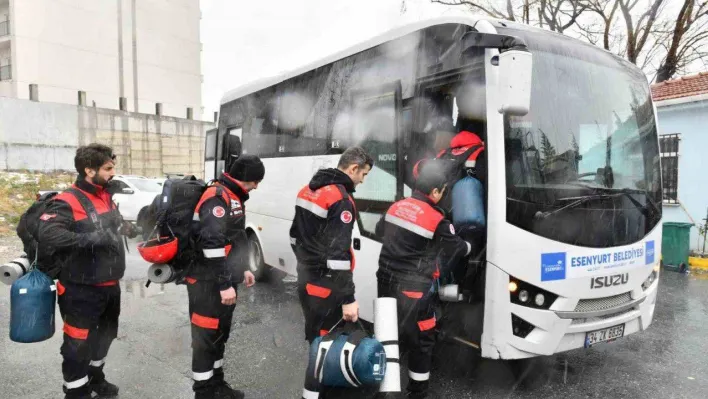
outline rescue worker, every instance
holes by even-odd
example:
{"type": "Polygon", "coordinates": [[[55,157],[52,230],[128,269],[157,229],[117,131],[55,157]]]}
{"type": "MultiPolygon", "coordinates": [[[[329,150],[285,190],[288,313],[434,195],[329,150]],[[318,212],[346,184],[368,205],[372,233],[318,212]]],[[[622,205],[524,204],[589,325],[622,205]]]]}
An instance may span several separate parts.
{"type": "Polygon", "coordinates": [[[131,225],[123,221],[108,189],[109,183],[115,174],[115,155],[110,147],[99,144],[91,144],[77,149],[74,161],[78,176],[74,185],[51,201],[44,214],[40,216],[39,241],[55,249],[54,256],[61,268],[56,285],[60,311],[64,322],[63,331],[63,344],[61,348],[65,398],[91,398],[92,391],[103,397],[118,395],[118,386],[107,382],[103,370],[110,345],[117,336],[121,293],[119,282],[125,271],[125,252],[120,234],[136,237],[137,233],[131,225]]]}
{"type": "MultiPolygon", "coordinates": [[[[373,159],[361,147],[350,147],[340,157],[337,168],[320,169],[313,177],[309,184],[301,189],[296,198],[295,216],[290,231],[291,245],[297,258],[298,286],[298,294],[305,319],[305,338],[311,344],[316,337],[324,335],[342,319],[352,322],[358,321],[358,304],[355,298],[355,289],[352,277],[355,259],[351,247],[353,226],[356,221],[356,210],[352,196],[356,186],[362,183],[373,166],[373,159]]],[[[308,399],[319,397],[319,385],[316,379],[306,377],[303,397],[308,399]]]]}
{"type": "Polygon", "coordinates": [[[409,383],[407,387],[407,396],[413,398],[423,398],[427,396],[433,349],[436,338],[435,332],[436,320],[435,308],[439,301],[437,294],[437,280],[444,269],[456,264],[471,251],[471,246],[456,235],[453,225],[444,218],[442,210],[436,207],[448,187],[450,160],[428,160],[422,164],[413,195],[392,205],[377,226],[378,234],[384,238],[377,272],[378,288],[378,297],[396,297],[399,326],[399,344],[403,350],[408,352],[409,383]]]}
{"type": "Polygon", "coordinates": [[[195,210],[194,220],[198,222],[196,229],[197,247],[201,250],[196,263],[190,270],[186,279],[189,301],[192,341],[192,364],[195,399],[209,399],[244,398],[244,392],[234,389],[224,380],[223,361],[225,346],[230,333],[237,295],[236,287],[242,276],[246,286],[251,287],[255,282],[254,276],[248,268],[248,244],[245,226],[245,203],[249,198],[249,192],[257,188],[265,174],[264,165],[257,156],[243,155],[231,163],[228,173],[223,173],[216,183],[206,189],[195,210]]]}

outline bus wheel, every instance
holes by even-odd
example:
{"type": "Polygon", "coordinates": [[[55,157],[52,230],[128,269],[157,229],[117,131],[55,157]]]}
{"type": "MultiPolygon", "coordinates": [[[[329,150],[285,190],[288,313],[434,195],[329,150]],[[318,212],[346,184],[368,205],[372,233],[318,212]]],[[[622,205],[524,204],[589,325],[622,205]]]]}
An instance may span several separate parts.
{"type": "Polygon", "coordinates": [[[262,248],[255,234],[248,234],[249,262],[249,267],[257,281],[267,281],[269,276],[269,267],[265,264],[263,256],[262,248]]]}

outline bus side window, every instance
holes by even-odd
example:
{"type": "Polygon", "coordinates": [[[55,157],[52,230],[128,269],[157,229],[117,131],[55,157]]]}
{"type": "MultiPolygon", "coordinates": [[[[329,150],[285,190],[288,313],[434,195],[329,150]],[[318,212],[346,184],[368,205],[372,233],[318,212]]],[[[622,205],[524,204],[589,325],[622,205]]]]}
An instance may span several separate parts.
{"type": "Polygon", "coordinates": [[[397,199],[398,187],[397,137],[398,139],[401,89],[399,82],[385,85],[378,88],[352,92],[352,102],[349,143],[360,146],[374,158],[374,166],[363,184],[358,187],[354,195],[360,220],[360,227],[362,234],[374,239],[381,239],[375,235],[377,224],[390,205],[397,199]]]}
{"type": "Polygon", "coordinates": [[[215,129],[210,131],[206,133],[205,148],[205,161],[212,161],[216,159],[217,145],[217,130],[215,129]]]}
{"type": "Polygon", "coordinates": [[[279,156],[290,156],[323,155],[327,153],[328,143],[328,120],[324,111],[329,101],[328,93],[324,89],[327,80],[329,68],[321,68],[278,85],[277,91],[279,99],[278,116],[278,148],[279,156]]]}
{"type": "Polygon", "coordinates": [[[271,157],[278,156],[277,139],[277,114],[279,102],[274,89],[270,89],[265,91],[249,95],[245,100],[246,108],[245,122],[243,132],[242,153],[247,154],[256,155],[262,157],[271,157]]]}
{"type": "Polygon", "coordinates": [[[227,170],[233,161],[239,157],[242,153],[242,127],[229,127],[225,135],[222,140],[222,152],[223,156],[220,158],[218,166],[219,170],[227,170]]]}

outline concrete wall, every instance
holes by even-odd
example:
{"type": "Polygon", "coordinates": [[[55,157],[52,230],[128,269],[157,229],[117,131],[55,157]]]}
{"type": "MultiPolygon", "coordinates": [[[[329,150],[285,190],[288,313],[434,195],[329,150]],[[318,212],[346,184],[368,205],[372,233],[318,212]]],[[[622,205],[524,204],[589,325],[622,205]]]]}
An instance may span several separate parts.
{"type": "Polygon", "coordinates": [[[76,92],[80,90],[87,92],[87,105],[95,102],[98,107],[118,109],[120,96],[128,98],[128,111],[136,111],[136,96],[138,112],[154,113],[156,103],[163,103],[163,115],[185,117],[187,107],[194,108],[194,119],[201,119],[201,46],[199,36],[200,15],[199,0],[81,0],[62,1],[50,0],[22,0],[12,3],[13,38],[16,89],[18,98],[28,99],[28,84],[38,84],[41,101],[76,104],[76,92]],[[137,56],[137,69],[134,64],[134,43],[137,56]]]}
{"type": "MultiPolygon", "coordinates": [[[[681,140],[679,146],[678,199],[695,222],[700,224],[705,217],[708,206],[708,179],[706,175],[706,167],[702,166],[708,154],[708,109],[708,100],[668,106],[660,106],[658,110],[659,134],[681,133],[681,140]]],[[[664,221],[691,222],[684,210],[677,206],[664,205],[664,221]]],[[[698,234],[697,228],[691,228],[691,249],[697,250],[702,248],[702,238],[698,234]]]]}
{"type": "Polygon", "coordinates": [[[215,125],[208,123],[177,118],[125,112],[99,108],[74,106],[62,104],[34,102],[0,97],[0,169],[9,170],[74,171],[73,158],[77,147],[93,142],[111,145],[117,155],[118,173],[160,177],[166,173],[186,173],[203,176],[204,133],[215,125]]]}

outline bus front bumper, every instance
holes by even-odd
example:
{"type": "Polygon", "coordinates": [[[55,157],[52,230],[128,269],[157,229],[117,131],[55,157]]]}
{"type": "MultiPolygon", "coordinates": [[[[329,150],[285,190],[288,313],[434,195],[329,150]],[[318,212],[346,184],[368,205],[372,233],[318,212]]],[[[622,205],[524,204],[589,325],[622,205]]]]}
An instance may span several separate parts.
{"type": "MultiPolygon", "coordinates": [[[[659,281],[658,277],[645,291],[641,286],[626,294],[626,301],[615,306],[599,310],[593,309],[586,309],[581,311],[540,310],[517,305],[511,303],[511,312],[534,326],[533,330],[525,337],[520,337],[511,333],[506,345],[496,349],[499,358],[510,359],[527,358],[542,355],[547,355],[588,346],[588,333],[598,331],[617,326],[623,326],[623,337],[647,329],[652,321],[655,309],[659,281]]],[[[568,301],[566,308],[577,309],[579,300],[558,299],[568,301]]]]}

